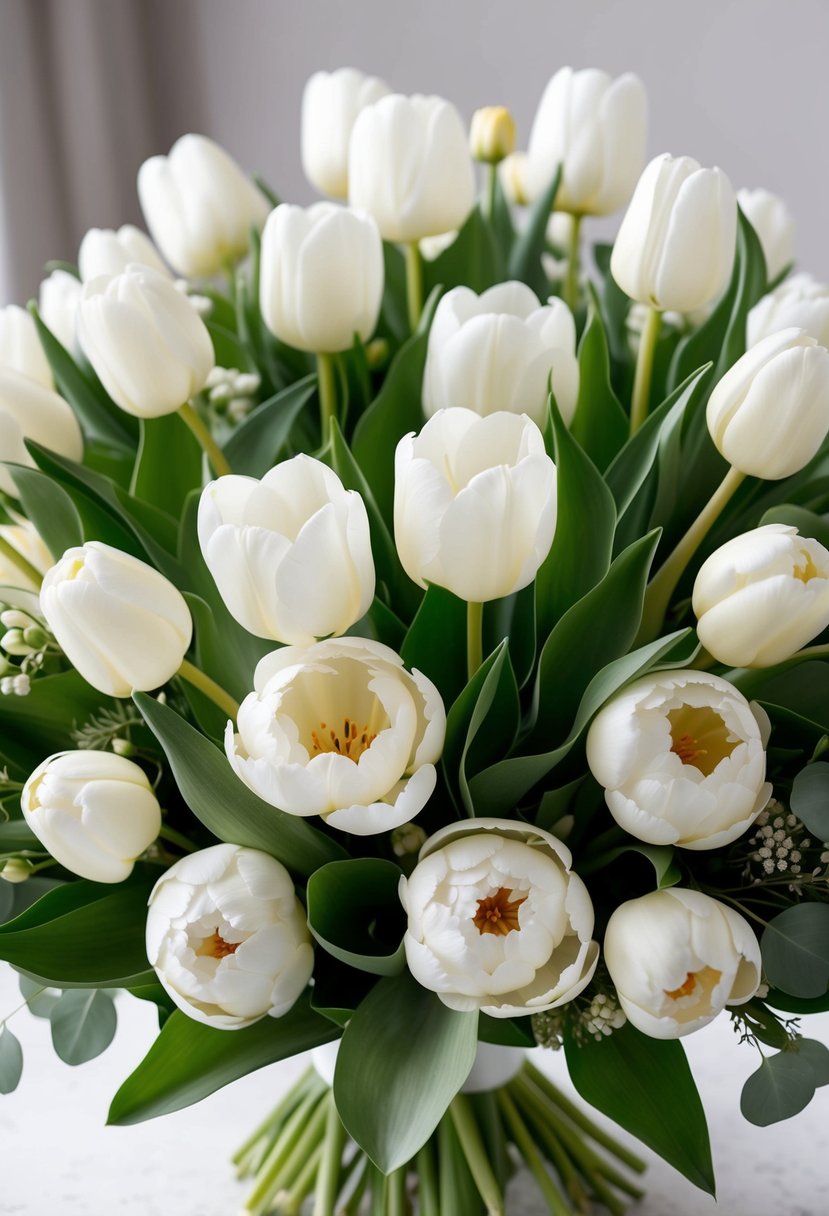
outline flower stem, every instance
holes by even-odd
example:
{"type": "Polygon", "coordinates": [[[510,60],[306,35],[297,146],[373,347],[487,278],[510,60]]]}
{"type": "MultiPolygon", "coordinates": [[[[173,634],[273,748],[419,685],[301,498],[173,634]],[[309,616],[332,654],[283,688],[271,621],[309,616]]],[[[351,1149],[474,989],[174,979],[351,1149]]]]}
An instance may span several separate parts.
{"type": "Polygon", "coordinates": [[[553,1182],[546,1169],[542,1158],[507,1089],[498,1090],[497,1099],[515,1144],[523,1156],[543,1195],[553,1216],[573,1216],[570,1207],[553,1182]]]}
{"type": "Polygon", "coordinates": [[[5,538],[0,535],[0,555],[16,567],[23,576],[37,587],[41,586],[43,579],[42,573],[33,565],[13,546],[5,538]]]}
{"type": "Polygon", "coordinates": [[[207,457],[216,475],[223,476],[231,474],[232,470],[221,449],[207,426],[195,409],[190,403],[186,403],[180,407],[178,412],[193,434],[207,457]]]}
{"type": "Polygon", "coordinates": [[[641,335],[636,364],[630,418],[630,432],[632,437],[647,418],[655,350],[661,327],[662,313],[651,306],[641,335]]]}
{"type": "Polygon", "coordinates": [[[562,291],[564,301],[574,314],[579,304],[580,240],[582,218],[581,214],[573,214],[567,253],[567,268],[562,291]]]}
{"type": "Polygon", "coordinates": [[[266,1118],[240,1147],[231,1159],[234,1165],[241,1166],[243,1161],[257,1145],[260,1139],[269,1134],[295,1109],[312,1079],[318,1077],[314,1068],[310,1066],[285,1095],[280,1103],[266,1118]]]}
{"type": "Polygon", "coordinates": [[[406,1183],[407,1167],[404,1165],[391,1173],[388,1177],[386,1183],[386,1201],[385,1216],[406,1216],[406,1183]]]}
{"type": "Polygon", "coordinates": [[[314,1201],[313,1216],[334,1216],[335,1206],[340,1187],[342,1159],[346,1138],[346,1133],[333,1100],[329,1107],[314,1201]]]}
{"type": "Polygon", "coordinates": [[[479,602],[467,602],[467,661],[468,679],[472,678],[482,664],[483,652],[482,632],[483,616],[483,604],[479,602]]]}
{"type": "Polygon", "coordinates": [[[323,446],[328,440],[331,426],[331,420],[337,416],[337,397],[334,359],[331,354],[319,352],[316,357],[317,365],[321,434],[323,446]]]}
{"type": "Polygon", "coordinates": [[[183,679],[196,688],[212,701],[231,718],[235,720],[239,710],[239,705],[222,687],[184,658],[177,674],[183,679]]]}
{"type": "Polygon", "coordinates": [[[487,167],[487,185],[486,189],[484,213],[486,218],[492,223],[494,219],[497,193],[498,167],[497,163],[490,163],[487,167]]]}
{"type": "Polygon", "coordinates": [[[459,1092],[450,1104],[449,1112],[473,1179],[480,1195],[487,1209],[488,1216],[504,1216],[504,1199],[487,1157],[486,1150],[468,1099],[459,1092]]]}
{"type": "Polygon", "coordinates": [[[159,837],[178,846],[188,853],[197,852],[197,847],[187,837],[165,824],[163,824],[159,830],[159,837]]]}
{"type": "Polygon", "coordinates": [[[418,1195],[420,1216],[440,1216],[438,1181],[434,1152],[431,1142],[427,1141],[425,1145],[417,1152],[415,1159],[415,1164],[418,1180],[418,1195]]]}
{"type": "Polygon", "coordinates": [[[673,593],[689,562],[731,498],[744,480],[745,474],[732,467],[700,513],[650,583],[645,594],[642,622],[637,640],[639,645],[656,637],[663,622],[673,593]]]}
{"type": "Polygon", "coordinates": [[[404,247],[406,275],[407,302],[409,323],[412,333],[416,332],[420,321],[423,307],[423,264],[419,243],[415,241],[407,243],[404,247]]]}

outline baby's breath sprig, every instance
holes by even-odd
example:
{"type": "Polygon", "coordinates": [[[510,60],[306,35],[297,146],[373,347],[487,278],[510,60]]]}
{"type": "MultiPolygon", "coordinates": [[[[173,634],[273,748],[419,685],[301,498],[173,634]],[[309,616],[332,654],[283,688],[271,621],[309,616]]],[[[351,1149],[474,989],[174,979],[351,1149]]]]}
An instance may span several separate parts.
{"type": "Polygon", "coordinates": [[[626,1020],[608,976],[597,973],[587,990],[565,1005],[555,1009],[535,1014],[532,1019],[533,1031],[538,1045],[558,1051],[562,1046],[568,1033],[576,1043],[583,1043],[589,1038],[600,1041],[625,1024],[626,1020]]]}

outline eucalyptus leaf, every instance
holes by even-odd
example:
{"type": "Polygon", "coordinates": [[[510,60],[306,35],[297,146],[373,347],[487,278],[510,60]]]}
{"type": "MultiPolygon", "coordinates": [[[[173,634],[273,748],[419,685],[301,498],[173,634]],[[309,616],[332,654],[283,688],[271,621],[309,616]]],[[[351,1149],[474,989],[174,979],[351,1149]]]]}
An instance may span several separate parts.
{"type": "Polygon", "coordinates": [[[26,1002],[26,1007],[29,1013],[38,1018],[49,1019],[52,1011],[60,998],[61,994],[59,990],[51,988],[38,981],[32,979],[24,974],[19,974],[18,979],[21,995],[26,1002]]]}
{"type": "Polygon", "coordinates": [[[63,993],[50,1013],[52,1042],[56,1053],[63,1062],[72,1065],[82,1064],[100,1055],[111,1043],[117,1027],[117,1016],[113,1000],[110,994],[100,989],[87,990],[75,989],[63,993]]]}
{"type": "Polygon", "coordinates": [[[829,841],[829,763],[817,762],[807,766],[794,779],[790,799],[790,809],[820,841],[829,841]]]}
{"type": "Polygon", "coordinates": [[[823,997],[829,987],[829,905],[811,902],[797,904],[784,910],[771,920],[762,935],[761,946],[764,972],[770,984],[796,997],[806,998],[823,997]]]}
{"type": "Polygon", "coordinates": [[[347,965],[378,975],[398,974],[406,966],[402,942],[406,923],[398,892],[402,870],[392,862],[378,858],[353,858],[348,860],[332,862],[315,871],[309,878],[307,889],[308,925],[315,939],[332,955],[347,965]]]}
{"type": "Polygon", "coordinates": [[[0,1030],[0,1094],[5,1095],[11,1093],[17,1088],[22,1074],[23,1064],[23,1055],[21,1046],[18,1040],[5,1023],[0,1030]]]}
{"type": "Polygon", "coordinates": [[[757,1126],[764,1127],[789,1118],[798,1113],[808,1105],[815,1093],[815,1080],[812,1067],[808,1059],[793,1051],[782,1051],[772,1056],[764,1058],[762,1064],[746,1081],[741,1094],[740,1109],[746,1120],[757,1126]]]}
{"type": "Polygon", "coordinates": [[[822,1041],[805,1038],[799,1038],[794,1041],[791,1050],[795,1051],[800,1059],[807,1061],[812,1070],[814,1082],[818,1088],[829,1084],[829,1048],[822,1041]]]}

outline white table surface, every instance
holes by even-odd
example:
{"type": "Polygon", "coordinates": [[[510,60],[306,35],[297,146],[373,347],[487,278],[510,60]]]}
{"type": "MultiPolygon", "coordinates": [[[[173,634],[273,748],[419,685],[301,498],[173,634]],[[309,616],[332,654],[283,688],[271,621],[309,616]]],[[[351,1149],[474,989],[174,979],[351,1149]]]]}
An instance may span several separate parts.
{"type": "MultiPolygon", "coordinates": [[[[287,1061],[237,1081],[194,1107],[131,1128],[104,1127],[110,1097],[147,1050],[157,1030],[154,1008],[123,994],[117,1000],[119,1027],[114,1043],[100,1058],[73,1069],[53,1055],[48,1023],[22,1010],[9,1023],[24,1047],[24,1073],[17,1092],[0,1098],[0,1214],[7,1216],[234,1216],[239,1212],[247,1188],[235,1180],[227,1158],[278,1100],[281,1093],[307,1064],[304,1058],[287,1061]]],[[[738,1109],[742,1081],[756,1066],[756,1051],[739,1045],[727,1015],[684,1041],[708,1116],[720,1199],[716,1204],[646,1150],[636,1149],[651,1162],[646,1178],[647,1198],[630,1209],[630,1216],[823,1216],[829,1213],[829,1086],[819,1090],[811,1105],[795,1119],[762,1130],[745,1123],[738,1109]]],[[[543,1208],[524,1179],[517,1180],[510,1216],[542,1216],[543,1208]]],[[[15,973],[0,963],[0,1019],[20,1002],[15,973]]],[[[570,1090],[562,1057],[538,1050],[538,1062],[570,1090]]],[[[804,1033],[829,1043],[829,1013],[803,1020],[804,1033]]]]}

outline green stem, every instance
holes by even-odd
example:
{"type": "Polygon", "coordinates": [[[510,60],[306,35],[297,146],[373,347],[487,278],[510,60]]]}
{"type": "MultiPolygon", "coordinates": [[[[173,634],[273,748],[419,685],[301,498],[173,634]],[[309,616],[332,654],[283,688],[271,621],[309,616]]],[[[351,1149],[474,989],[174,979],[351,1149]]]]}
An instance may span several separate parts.
{"type": "Polygon", "coordinates": [[[39,588],[43,580],[43,574],[33,565],[13,546],[5,538],[0,535],[0,555],[8,561],[28,580],[39,588]]]}
{"type": "Polygon", "coordinates": [[[300,1216],[303,1202],[314,1188],[320,1164],[324,1144],[320,1143],[312,1149],[293,1184],[287,1197],[279,1210],[286,1216],[300,1216]]]}
{"type": "Polygon", "coordinates": [[[579,302],[580,239],[582,219],[581,214],[573,214],[567,252],[567,262],[566,273],[563,286],[563,299],[574,314],[579,302]]]}
{"type": "Polygon", "coordinates": [[[482,628],[483,622],[483,603],[470,601],[467,605],[467,662],[468,678],[471,679],[480,667],[483,660],[482,628]]]}
{"type": "Polygon", "coordinates": [[[406,1188],[407,1166],[404,1165],[395,1170],[388,1176],[386,1184],[386,1203],[385,1216],[406,1216],[406,1188]]]}
{"type": "Polygon", "coordinates": [[[324,445],[328,440],[331,427],[331,420],[337,416],[337,397],[335,364],[333,355],[321,352],[316,355],[318,380],[318,389],[320,408],[320,420],[322,441],[324,445]]]}
{"type": "Polygon", "coordinates": [[[649,584],[645,595],[642,622],[636,644],[640,645],[656,637],[663,622],[673,593],[688,564],[712,527],[745,478],[745,474],[732,467],[700,513],[649,584]]]}
{"type": "Polygon", "coordinates": [[[419,242],[408,242],[404,247],[406,275],[407,302],[409,323],[412,333],[416,332],[420,321],[423,307],[423,265],[419,242]]]}
{"type": "Polygon", "coordinates": [[[158,834],[160,838],[175,844],[188,853],[193,853],[198,851],[198,846],[194,845],[186,836],[165,824],[162,824],[158,834]]]}
{"type": "Polygon", "coordinates": [[[488,1216],[504,1216],[504,1199],[487,1157],[482,1137],[467,1097],[459,1092],[450,1104],[449,1112],[471,1173],[479,1193],[487,1209],[488,1216]]]}
{"type": "MultiPolygon", "coordinates": [[[[361,1209],[364,1195],[367,1189],[370,1175],[368,1159],[358,1152],[352,1160],[358,1163],[357,1167],[361,1171],[352,1192],[339,1211],[337,1216],[356,1216],[361,1209]]],[[[433,1216],[439,1216],[439,1212],[435,1212],[433,1216]]]]}
{"type": "Polygon", "coordinates": [[[662,314],[658,309],[651,307],[648,312],[647,318],[641,335],[636,364],[630,418],[630,434],[634,435],[647,417],[648,413],[653,365],[656,347],[661,327],[662,314]]]}
{"type": "Polygon", "coordinates": [[[332,1099],[328,1112],[321,1160],[314,1201],[313,1216],[334,1216],[335,1206],[340,1187],[342,1159],[346,1138],[346,1133],[332,1099]]]}
{"type": "Polygon", "coordinates": [[[231,718],[235,720],[239,710],[239,705],[223,688],[186,659],[182,663],[177,673],[180,677],[196,688],[212,701],[231,718]]]}
{"type": "Polygon", "coordinates": [[[425,1145],[417,1152],[415,1159],[415,1165],[418,1181],[419,1216],[440,1216],[438,1178],[433,1145],[431,1141],[427,1141],[425,1145]]]}
{"type": "Polygon", "coordinates": [[[232,470],[222,451],[205,422],[190,403],[185,403],[178,411],[179,415],[187,425],[206,455],[216,475],[221,476],[230,475],[232,470]]]}
{"type": "Polygon", "coordinates": [[[498,168],[498,164],[492,163],[487,166],[487,185],[485,199],[485,207],[484,214],[491,224],[494,220],[497,194],[498,168]]]}
{"type": "Polygon", "coordinates": [[[521,1114],[527,1119],[530,1131],[535,1130],[535,1138],[541,1149],[548,1156],[560,1178],[564,1188],[580,1212],[588,1210],[587,1197],[579,1179],[575,1166],[566,1152],[560,1139],[555,1133],[551,1124],[549,1104],[542,1098],[538,1106],[529,1097],[529,1083],[519,1076],[511,1083],[510,1090],[521,1114]]]}
{"type": "Polygon", "coordinates": [[[296,1146],[303,1137],[309,1122],[322,1104],[324,1098],[330,1091],[320,1079],[319,1085],[312,1088],[290,1117],[274,1143],[259,1172],[255,1186],[246,1200],[244,1211],[252,1216],[260,1216],[269,1209],[273,1196],[279,1188],[284,1166],[290,1159],[296,1146]]]}
{"type": "Polygon", "coordinates": [[[546,1169],[542,1158],[507,1089],[502,1089],[497,1092],[497,1099],[516,1146],[524,1158],[539,1187],[553,1216],[572,1216],[569,1205],[554,1184],[546,1169]]]}
{"type": "Polygon", "coordinates": [[[310,1080],[318,1075],[313,1067],[309,1067],[298,1079],[275,1109],[270,1113],[240,1147],[231,1159],[233,1164],[238,1166],[264,1136],[269,1135],[276,1126],[281,1123],[295,1107],[298,1099],[302,1096],[310,1080]]]}

